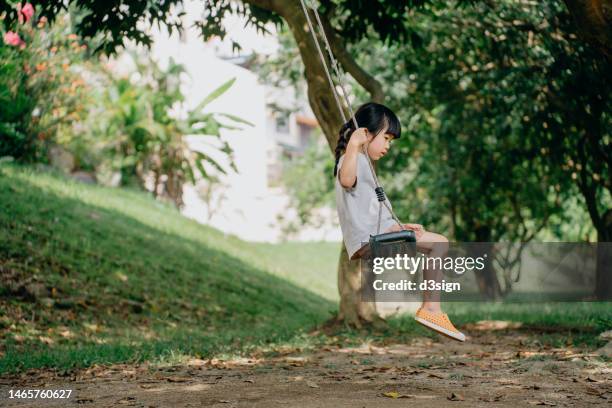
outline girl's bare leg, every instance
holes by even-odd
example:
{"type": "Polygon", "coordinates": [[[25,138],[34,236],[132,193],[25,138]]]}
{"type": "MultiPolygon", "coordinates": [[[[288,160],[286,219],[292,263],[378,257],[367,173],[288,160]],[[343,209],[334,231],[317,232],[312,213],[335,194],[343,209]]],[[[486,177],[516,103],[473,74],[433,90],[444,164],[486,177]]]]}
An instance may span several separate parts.
{"type": "MultiPolygon", "coordinates": [[[[440,259],[440,261],[435,262],[431,259],[428,263],[429,268],[423,267],[423,280],[433,280],[440,283],[442,276],[441,262],[448,252],[449,242],[445,236],[432,232],[426,231],[417,239],[416,246],[417,251],[426,254],[428,258],[440,259]]],[[[427,290],[423,292],[423,302],[422,307],[428,311],[435,313],[441,312],[440,299],[440,291],[427,290]]]]}
{"type": "MultiPolygon", "coordinates": [[[[424,231],[421,235],[416,237],[416,250],[427,255],[430,258],[437,258],[441,260],[446,256],[449,247],[448,240],[445,236],[428,231],[424,231]]],[[[423,302],[422,307],[429,312],[437,313],[441,312],[440,299],[440,292],[428,290],[423,292],[423,302]]],[[[442,276],[441,266],[442,261],[435,262],[429,261],[429,268],[423,267],[423,280],[433,280],[440,283],[442,276]]],[[[399,231],[399,225],[394,225],[384,232],[399,231]]]]}

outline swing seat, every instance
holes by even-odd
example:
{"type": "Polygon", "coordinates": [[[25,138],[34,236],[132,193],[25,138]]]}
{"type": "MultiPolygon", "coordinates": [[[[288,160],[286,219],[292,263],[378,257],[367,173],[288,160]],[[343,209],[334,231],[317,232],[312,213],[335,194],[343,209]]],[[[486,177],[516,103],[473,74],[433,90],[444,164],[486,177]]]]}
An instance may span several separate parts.
{"type": "Polygon", "coordinates": [[[410,230],[398,231],[374,235],[370,235],[369,242],[361,248],[354,254],[352,259],[362,258],[367,254],[371,254],[374,256],[379,256],[385,252],[384,248],[394,244],[409,243],[416,243],[416,235],[414,231],[410,230]]]}
{"type": "Polygon", "coordinates": [[[413,256],[416,249],[409,245],[416,242],[416,235],[414,231],[410,230],[402,230],[400,231],[392,232],[374,235],[370,235],[369,245],[369,249],[373,258],[378,257],[382,257],[393,256],[398,250],[402,251],[407,249],[413,256]]]}
{"type": "Polygon", "coordinates": [[[401,242],[416,242],[416,235],[414,231],[406,229],[406,230],[392,232],[375,235],[370,235],[369,245],[372,246],[373,244],[376,245],[392,243],[401,242]]]}

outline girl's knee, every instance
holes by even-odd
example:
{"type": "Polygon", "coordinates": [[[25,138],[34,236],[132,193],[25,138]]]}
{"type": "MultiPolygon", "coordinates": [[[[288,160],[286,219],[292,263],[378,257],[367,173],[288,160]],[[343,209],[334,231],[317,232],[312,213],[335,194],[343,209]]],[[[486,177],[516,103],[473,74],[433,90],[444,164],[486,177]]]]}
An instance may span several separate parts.
{"type": "Polygon", "coordinates": [[[448,238],[441,234],[434,234],[433,250],[439,253],[445,253],[448,251],[449,247],[449,242],[448,238]]]}
{"type": "Polygon", "coordinates": [[[437,242],[444,243],[449,243],[449,241],[447,237],[441,234],[436,234],[437,242]]]}
{"type": "Polygon", "coordinates": [[[444,244],[442,243],[447,243],[450,241],[443,235],[438,233],[430,232],[432,231],[427,231],[423,236],[424,240],[434,243],[439,243],[444,244]]]}
{"type": "Polygon", "coordinates": [[[417,240],[417,249],[421,252],[429,254],[434,251],[438,255],[448,251],[448,239],[443,235],[428,231],[425,231],[417,240]]]}

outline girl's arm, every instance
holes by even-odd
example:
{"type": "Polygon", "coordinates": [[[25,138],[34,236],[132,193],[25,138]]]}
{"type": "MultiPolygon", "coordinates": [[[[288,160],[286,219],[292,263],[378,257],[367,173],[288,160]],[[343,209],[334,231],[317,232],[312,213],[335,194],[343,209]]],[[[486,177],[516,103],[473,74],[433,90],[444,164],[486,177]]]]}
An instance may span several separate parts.
{"type": "Polygon", "coordinates": [[[357,159],[357,155],[359,151],[359,147],[354,145],[349,142],[347,146],[342,165],[339,171],[339,180],[341,185],[345,188],[353,188],[356,182],[357,159]]]}
{"type": "Polygon", "coordinates": [[[347,145],[342,165],[339,171],[339,180],[341,185],[345,188],[351,188],[355,185],[357,177],[357,156],[362,146],[373,139],[366,128],[360,128],[355,130],[351,136],[347,145]]]}

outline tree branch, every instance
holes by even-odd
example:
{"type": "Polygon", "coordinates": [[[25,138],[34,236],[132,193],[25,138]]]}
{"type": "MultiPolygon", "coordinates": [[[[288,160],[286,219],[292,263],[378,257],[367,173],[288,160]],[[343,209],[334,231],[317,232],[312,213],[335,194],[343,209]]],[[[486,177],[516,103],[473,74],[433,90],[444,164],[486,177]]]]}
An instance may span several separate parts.
{"type": "Polygon", "coordinates": [[[578,154],[581,166],[579,173],[579,179],[577,184],[583,195],[586,205],[592,221],[597,231],[601,234],[602,230],[602,220],[597,207],[595,187],[589,182],[589,178],[587,172],[587,158],[584,150],[586,141],[584,136],[578,141],[578,154]]]}
{"type": "Polygon", "coordinates": [[[281,14],[280,11],[281,11],[277,0],[242,0],[243,2],[265,9],[281,14]]]}
{"type": "Polygon", "coordinates": [[[383,102],[385,97],[381,83],[359,66],[355,60],[350,54],[344,45],[342,40],[331,25],[327,16],[322,14],[321,21],[324,29],[330,43],[331,49],[338,61],[346,72],[350,73],[353,78],[370,93],[372,100],[379,103],[383,102]]]}
{"type": "Polygon", "coordinates": [[[612,32],[610,25],[612,21],[610,17],[612,9],[612,1],[608,0],[564,0],[564,1],[574,20],[579,33],[583,40],[589,42],[599,49],[608,59],[612,59],[612,32]]]}

